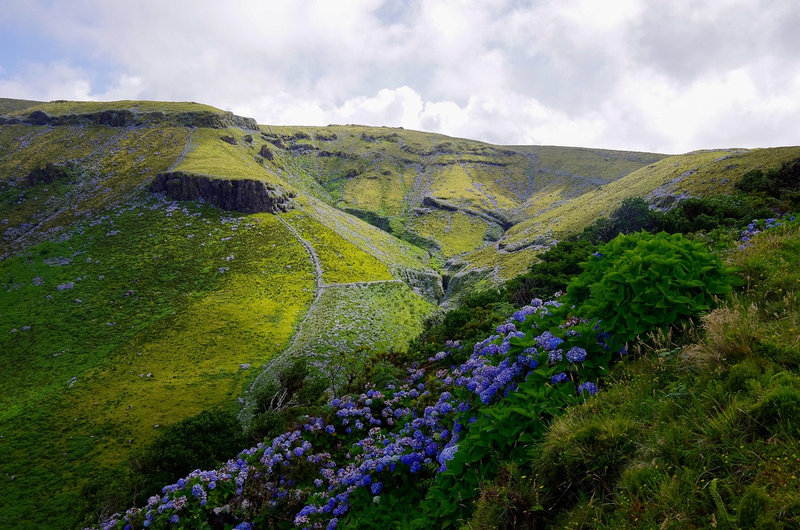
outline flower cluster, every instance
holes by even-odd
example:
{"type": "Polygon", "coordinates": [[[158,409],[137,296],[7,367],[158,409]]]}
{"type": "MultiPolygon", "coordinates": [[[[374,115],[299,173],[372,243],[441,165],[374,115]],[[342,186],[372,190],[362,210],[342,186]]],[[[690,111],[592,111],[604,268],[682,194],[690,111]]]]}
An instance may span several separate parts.
{"type": "Polygon", "coordinates": [[[443,367],[451,350],[461,347],[454,341],[425,365],[411,364],[404,380],[380,390],[369,385],[361,395],[347,395],[330,400],[324,417],[307,417],[294,429],[244,452],[217,471],[197,471],[162,490],[163,495],[151,498],[146,507],[115,515],[102,529],[148,527],[156,517],[174,523],[180,521],[189,508],[214,509],[212,500],[232,507],[240,517],[282,509],[289,505],[302,505],[293,518],[295,527],[334,529],[358,500],[367,496],[372,503],[378,503],[396,474],[433,476],[447,469],[447,463],[456,456],[460,440],[480,414],[480,409],[501,400],[533,377],[543,385],[551,385],[577,396],[590,396],[597,392],[597,374],[582,364],[589,358],[612,355],[595,323],[555,314],[560,304],[534,300],[497,329],[497,333],[476,345],[470,358],[462,364],[443,367]],[[218,496],[220,483],[227,486],[227,496],[218,496]]]}
{"type": "MultiPolygon", "coordinates": [[[[780,215],[779,218],[769,218],[764,220],[763,230],[759,228],[760,224],[759,220],[755,219],[752,221],[740,235],[740,244],[739,249],[742,250],[751,243],[752,239],[755,235],[767,230],[775,228],[784,224],[780,219],[780,215]]],[[[796,217],[794,214],[785,219],[790,222],[794,221],[796,217]]]]}

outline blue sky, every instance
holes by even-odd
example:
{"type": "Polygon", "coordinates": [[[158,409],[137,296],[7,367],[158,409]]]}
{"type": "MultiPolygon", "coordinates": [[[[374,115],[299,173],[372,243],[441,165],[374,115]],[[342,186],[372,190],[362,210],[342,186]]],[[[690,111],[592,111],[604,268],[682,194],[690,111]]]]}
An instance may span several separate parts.
{"type": "Polygon", "coordinates": [[[0,12],[0,97],[42,100],[64,99],[99,100],[138,99],[198,101],[253,117],[263,124],[321,125],[339,123],[400,126],[505,144],[571,145],[674,153],[706,148],[797,145],[800,141],[800,8],[794,0],[555,0],[549,1],[473,0],[343,0],[271,1],[30,0],[5,4],[0,12]]]}

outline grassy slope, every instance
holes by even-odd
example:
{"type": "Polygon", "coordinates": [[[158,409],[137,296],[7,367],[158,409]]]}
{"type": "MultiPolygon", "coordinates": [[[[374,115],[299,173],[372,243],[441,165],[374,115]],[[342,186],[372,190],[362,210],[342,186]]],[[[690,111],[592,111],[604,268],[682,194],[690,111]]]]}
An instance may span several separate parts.
{"type": "Polygon", "coordinates": [[[101,465],[115,463],[155,436],[154,424],[166,424],[235,398],[254,372],[239,369],[239,363],[261,364],[288,345],[294,324],[311,302],[314,282],[313,271],[301,245],[287,229],[270,215],[251,216],[241,221],[230,221],[220,210],[191,206],[168,213],[166,204],[156,209],[136,208],[79,231],[69,241],[42,244],[0,263],[0,284],[5,286],[0,307],[4,328],[0,334],[0,349],[3,353],[2,388],[3,472],[18,477],[12,482],[2,482],[2,497],[12,501],[3,515],[19,522],[29,519],[33,506],[40,506],[40,521],[71,512],[75,505],[75,488],[101,465]],[[47,500],[44,506],[30,495],[46,486],[66,495],[47,500]],[[72,257],[70,265],[49,265],[44,259],[72,257]],[[72,280],[74,288],[58,292],[56,286],[72,280]]]}
{"type": "Polygon", "coordinates": [[[107,110],[127,110],[143,112],[150,112],[154,111],[165,112],[206,111],[216,113],[224,112],[211,106],[192,102],[170,102],[121,100],[123,101],[105,102],[73,101],[56,101],[40,103],[36,102],[32,105],[27,105],[9,113],[9,115],[22,115],[39,110],[54,116],[70,114],[79,114],[107,110]]]}
{"type": "Polygon", "coordinates": [[[796,404],[800,396],[800,367],[798,293],[800,274],[795,264],[800,247],[800,228],[796,225],[787,230],[773,229],[757,236],[749,247],[728,257],[746,283],[726,305],[705,316],[696,343],[680,348],[663,339],[644,355],[617,365],[610,385],[587,403],[571,409],[553,423],[540,446],[532,447],[530,464],[514,472],[513,485],[497,483],[486,486],[470,529],[509,528],[513,499],[530,498],[545,505],[550,527],[558,529],[714,528],[795,528],[800,522],[800,446],[796,404]]]}
{"type": "Polygon", "coordinates": [[[661,159],[666,155],[577,148],[538,146],[497,147],[480,142],[400,129],[353,126],[305,127],[261,126],[262,138],[276,157],[271,165],[289,182],[324,202],[341,207],[351,207],[374,212],[416,234],[433,239],[439,243],[442,252],[434,252],[434,263],[442,263],[454,255],[473,263],[471,270],[488,270],[486,285],[525,271],[539,250],[531,248],[498,257],[498,247],[490,243],[486,233],[502,230],[476,215],[475,211],[501,214],[518,221],[596,188],[661,159]],[[422,205],[427,195],[464,209],[457,213],[422,205]]]}
{"type": "Polygon", "coordinates": [[[800,147],[764,149],[704,151],[665,158],[587,193],[567,200],[557,201],[540,210],[533,216],[513,226],[498,243],[501,252],[496,248],[484,248],[464,258],[471,263],[466,270],[483,268],[493,270],[498,278],[507,279],[522,272],[540,250],[533,245],[555,239],[570,231],[581,230],[599,217],[608,215],[628,197],[657,198],[667,196],[705,196],[730,192],[742,174],[752,169],[776,167],[782,162],[800,156],[800,147]]]}
{"type": "Polygon", "coordinates": [[[301,237],[312,245],[321,263],[322,275],[322,281],[326,284],[390,280],[395,279],[385,264],[363,250],[355,246],[335,232],[302,212],[293,211],[285,214],[284,219],[297,230],[301,237]]]}
{"type": "Polygon", "coordinates": [[[489,228],[489,223],[483,219],[460,212],[451,212],[439,210],[431,210],[431,212],[414,216],[408,226],[422,236],[435,240],[441,244],[443,257],[448,258],[478,249],[484,245],[486,233],[489,228]]]}
{"type": "Polygon", "coordinates": [[[242,138],[246,135],[239,129],[234,128],[224,129],[214,129],[200,128],[193,132],[188,153],[184,159],[178,164],[175,170],[198,174],[211,175],[218,178],[233,179],[248,179],[259,180],[273,184],[280,184],[285,186],[285,182],[268,169],[258,162],[258,143],[247,143],[242,138]],[[220,139],[221,135],[237,139],[237,144],[233,145],[220,139]]]}
{"type": "Polygon", "coordinates": [[[35,101],[4,98],[0,98],[0,115],[3,115],[23,110],[30,107],[41,104],[42,102],[35,101]]]}
{"type": "MultiPolygon", "coordinates": [[[[164,202],[144,191],[154,174],[170,167],[225,178],[256,178],[285,186],[280,166],[275,172],[262,166],[258,153],[264,141],[244,142],[242,130],[194,130],[186,158],[178,160],[191,132],[184,128],[140,128],[7,126],[0,129],[0,218],[10,230],[2,248],[13,256],[0,262],[0,349],[3,361],[0,367],[0,468],[9,481],[0,481],[0,525],[19,528],[72,527],[71,517],[80,507],[77,488],[93,474],[118,463],[157,434],[156,425],[166,425],[218,404],[229,403],[246,388],[262,364],[285,349],[315,296],[314,267],[300,241],[274,215],[233,216],[201,204],[164,202]],[[21,179],[36,167],[74,160],[80,169],[67,180],[27,187],[21,179]],[[236,147],[220,140],[222,134],[239,139],[236,147]],[[242,363],[253,364],[252,370],[240,369],[242,363]],[[72,289],[56,289],[71,281],[72,289]]],[[[378,281],[362,287],[326,287],[309,321],[329,324],[334,311],[339,321],[331,328],[307,326],[297,344],[319,353],[332,346],[401,347],[421,330],[422,321],[435,309],[394,277],[402,268],[429,271],[427,254],[359,220],[312,198],[299,198],[299,210],[283,216],[316,248],[326,284],[378,281]],[[403,308],[385,316],[388,307],[403,308]],[[360,337],[368,329],[369,341],[360,337]]]]}
{"type": "Polygon", "coordinates": [[[510,213],[522,207],[539,191],[552,191],[554,183],[567,194],[576,194],[588,189],[586,182],[596,184],[608,182],[660,159],[665,155],[572,148],[524,146],[500,147],[480,142],[400,129],[354,126],[306,127],[262,126],[262,132],[283,147],[274,149],[303,162],[304,171],[315,177],[338,205],[357,207],[392,216],[402,216],[421,203],[423,197],[429,195],[491,212],[500,209],[510,213]]]}
{"type": "Polygon", "coordinates": [[[324,289],[317,305],[304,326],[303,334],[298,338],[294,351],[298,353],[319,355],[324,359],[328,351],[347,351],[362,346],[380,350],[392,347],[402,350],[407,346],[408,342],[422,331],[424,319],[432,314],[437,309],[415,294],[404,282],[376,282],[352,286],[335,286],[324,289]]]}
{"type": "Polygon", "coordinates": [[[94,215],[101,209],[116,204],[129,194],[148,185],[157,172],[166,170],[180,155],[188,136],[188,129],[175,127],[155,128],[122,128],[65,126],[58,127],[5,126],[0,131],[0,221],[5,232],[0,248],[0,255],[10,253],[51,236],[81,218],[94,215]],[[31,187],[24,185],[22,180],[28,173],[49,163],[59,164],[72,161],[78,167],[70,179],[49,184],[41,183],[31,187]]]}
{"type": "Polygon", "coordinates": [[[297,209],[305,213],[323,225],[334,230],[341,237],[375,257],[394,271],[405,268],[433,272],[428,265],[429,257],[425,251],[404,242],[369,224],[313,198],[301,197],[297,202],[297,209]]]}

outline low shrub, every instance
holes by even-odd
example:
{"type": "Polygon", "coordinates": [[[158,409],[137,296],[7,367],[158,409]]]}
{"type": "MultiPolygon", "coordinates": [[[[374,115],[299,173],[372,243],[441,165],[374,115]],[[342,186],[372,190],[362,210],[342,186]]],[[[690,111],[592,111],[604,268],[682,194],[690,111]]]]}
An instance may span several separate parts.
{"type": "Polygon", "coordinates": [[[691,241],[679,234],[670,235],[663,232],[653,235],[643,231],[635,234],[621,235],[599,248],[584,266],[584,271],[567,286],[567,303],[576,306],[579,314],[600,319],[600,327],[613,336],[618,347],[647,331],[658,329],[665,331],[670,327],[685,324],[692,318],[714,307],[719,299],[731,291],[731,286],[735,281],[718,256],[711,253],[702,243],[691,241]]]}

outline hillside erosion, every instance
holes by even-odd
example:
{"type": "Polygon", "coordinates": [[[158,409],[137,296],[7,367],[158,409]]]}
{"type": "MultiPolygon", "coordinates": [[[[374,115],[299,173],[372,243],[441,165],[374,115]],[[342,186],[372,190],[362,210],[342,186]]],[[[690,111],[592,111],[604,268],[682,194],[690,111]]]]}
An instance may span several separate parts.
{"type": "Polygon", "coordinates": [[[222,209],[247,213],[258,213],[263,212],[274,213],[290,211],[293,207],[292,200],[295,194],[278,186],[256,180],[248,179],[229,180],[182,172],[167,172],[157,174],[150,186],[151,192],[163,192],[172,200],[195,200],[202,199],[209,203],[222,209]]]}

